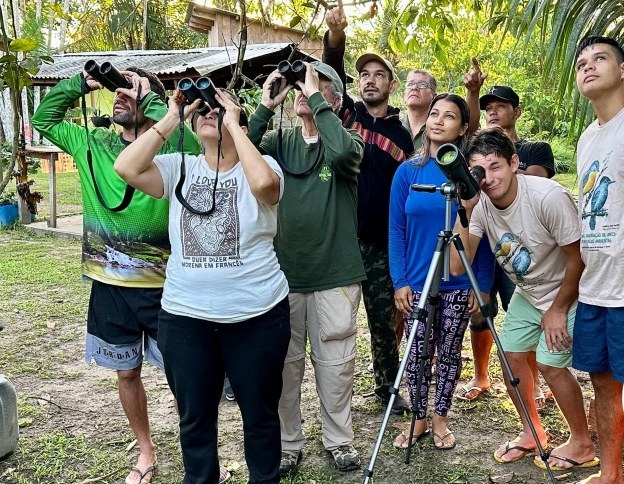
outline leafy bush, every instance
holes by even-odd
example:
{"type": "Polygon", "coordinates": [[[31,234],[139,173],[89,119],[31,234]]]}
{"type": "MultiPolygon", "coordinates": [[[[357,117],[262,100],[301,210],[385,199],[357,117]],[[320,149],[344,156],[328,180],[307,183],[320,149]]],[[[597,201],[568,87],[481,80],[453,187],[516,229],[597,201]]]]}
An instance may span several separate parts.
{"type": "Polygon", "coordinates": [[[9,205],[17,202],[17,198],[16,197],[15,192],[9,191],[5,191],[1,193],[0,194],[0,206],[7,205],[9,205]]]}

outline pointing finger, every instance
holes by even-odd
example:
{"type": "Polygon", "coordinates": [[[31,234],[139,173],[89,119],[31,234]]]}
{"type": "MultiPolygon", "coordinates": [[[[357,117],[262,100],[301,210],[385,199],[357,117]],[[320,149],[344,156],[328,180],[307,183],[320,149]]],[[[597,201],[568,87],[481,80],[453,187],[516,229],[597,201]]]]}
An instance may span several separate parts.
{"type": "Polygon", "coordinates": [[[481,72],[481,71],[478,59],[476,57],[472,57],[472,61],[473,67],[476,72],[481,72]]]}

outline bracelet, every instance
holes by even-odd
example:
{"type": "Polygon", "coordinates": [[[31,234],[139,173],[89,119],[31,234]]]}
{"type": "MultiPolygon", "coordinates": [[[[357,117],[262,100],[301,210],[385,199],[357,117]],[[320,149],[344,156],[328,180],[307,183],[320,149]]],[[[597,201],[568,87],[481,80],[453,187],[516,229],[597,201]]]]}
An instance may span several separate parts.
{"type": "Polygon", "coordinates": [[[163,141],[164,142],[168,141],[166,139],[160,130],[154,125],[150,127],[158,134],[163,141]]]}

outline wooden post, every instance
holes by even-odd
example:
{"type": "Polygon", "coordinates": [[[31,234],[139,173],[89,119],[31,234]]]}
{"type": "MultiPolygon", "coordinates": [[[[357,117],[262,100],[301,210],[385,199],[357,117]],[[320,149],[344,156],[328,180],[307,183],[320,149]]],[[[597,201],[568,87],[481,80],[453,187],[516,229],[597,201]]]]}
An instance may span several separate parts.
{"type": "Polygon", "coordinates": [[[26,155],[32,157],[48,160],[49,164],[49,183],[50,191],[49,195],[50,203],[50,215],[48,221],[48,226],[52,228],[57,228],[56,181],[56,163],[59,158],[59,154],[64,152],[61,149],[55,146],[27,146],[25,150],[26,155]]]}

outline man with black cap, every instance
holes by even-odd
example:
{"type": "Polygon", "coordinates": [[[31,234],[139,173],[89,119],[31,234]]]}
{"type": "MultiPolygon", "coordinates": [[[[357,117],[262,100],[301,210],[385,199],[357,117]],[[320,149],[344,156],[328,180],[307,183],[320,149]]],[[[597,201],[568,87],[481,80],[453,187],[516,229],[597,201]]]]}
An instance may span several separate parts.
{"type": "Polygon", "coordinates": [[[359,454],[353,445],[354,435],[352,424],[351,405],[355,371],[357,315],[361,294],[361,282],[365,277],[356,234],[356,211],[357,179],[364,146],[361,135],[357,131],[344,128],[336,114],[341,104],[343,84],[335,70],[327,64],[316,62],[306,65],[305,82],[297,81],[294,111],[301,122],[299,126],[266,132],[276,107],[283,102],[290,88],[282,79],[279,93],[271,99],[272,80],[283,78],[276,69],[264,83],[261,103],[251,117],[249,137],[259,147],[260,151],[277,159],[284,173],[284,191],[278,210],[278,228],[274,243],[280,265],[288,280],[291,326],[291,337],[283,372],[283,386],[279,407],[282,449],[280,475],[286,476],[294,472],[299,464],[305,442],[300,404],[301,386],[305,368],[306,341],[309,340],[321,410],[323,445],[331,454],[338,469],[345,472],[361,466],[359,454]]]}
{"type": "MultiPolygon", "coordinates": [[[[542,141],[529,141],[520,138],[516,130],[516,123],[522,112],[519,96],[511,87],[498,85],[491,87],[486,94],[479,98],[480,90],[487,75],[481,72],[477,59],[473,59],[473,67],[464,77],[464,84],[467,90],[466,98],[471,114],[469,130],[475,132],[479,127],[480,110],[485,111],[486,124],[488,128],[498,126],[513,141],[519,158],[518,173],[551,178],[555,173],[554,157],[550,145],[542,141]]],[[[475,377],[458,389],[457,397],[464,400],[473,400],[490,387],[488,370],[490,353],[493,342],[493,338],[483,317],[479,314],[471,319],[470,329],[475,371],[475,377]]],[[[496,313],[496,293],[500,295],[502,307],[506,312],[511,298],[516,286],[496,264],[494,281],[489,295],[496,313]]],[[[545,397],[540,385],[537,363],[533,361],[531,365],[534,378],[535,400],[538,410],[545,404],[545,397]]]]}
{"type": "MultiPolygon", "coordinates": [[[[414,150],[412,137],[399,120],[399,110],[389,105],[389,96],[396,90],[398,83],[391,63],[377,54],[367,53],[357,59],[356,68],[359,74],[358,85],[362,101],[356,102],[345,93],[339,115],[345,127],[355,129],[361,133],[366,145],[358,179],[358,203],[357,208],[359,245],[367,277],[362,283],[362,287],[370,334],[375,380],[375,392],[381,404],[387,404],[390,397],[389,388],[393,383],[399,368],[399,357],[395,326],[394,291],[389,273],[388,250],[389,200],[392,179],[399,164],[408,159],[414,150]]],[[[342,80],[346,82],[344,63],[346,18],[340,0],[338,6],[327,13],[326,20],[329,29],[324,36],[323,60],[335,68],[342,80]]],[[[398,393],[391,411],[400,415],[409,409],[409,403],[398,393]]]]}

